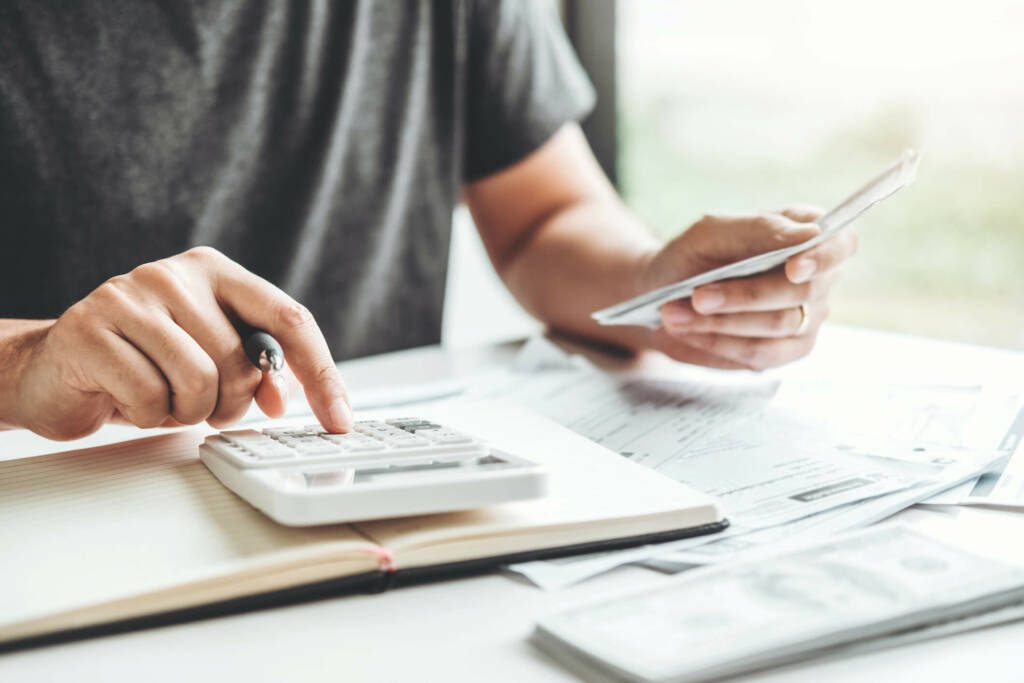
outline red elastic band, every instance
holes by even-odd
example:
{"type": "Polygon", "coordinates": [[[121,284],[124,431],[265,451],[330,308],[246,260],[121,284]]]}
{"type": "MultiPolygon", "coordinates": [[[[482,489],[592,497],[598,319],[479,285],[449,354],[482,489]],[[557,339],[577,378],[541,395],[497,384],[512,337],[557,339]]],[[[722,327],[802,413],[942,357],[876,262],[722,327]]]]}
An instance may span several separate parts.
{"type": "Polygon", "coordinates": [[[383,547],[376,547],[374,548],[367,548],[361,550],[377,557],[380,569],[385,572],[390,573],[396,571],[393,553],[389,548],[383,547]]]}

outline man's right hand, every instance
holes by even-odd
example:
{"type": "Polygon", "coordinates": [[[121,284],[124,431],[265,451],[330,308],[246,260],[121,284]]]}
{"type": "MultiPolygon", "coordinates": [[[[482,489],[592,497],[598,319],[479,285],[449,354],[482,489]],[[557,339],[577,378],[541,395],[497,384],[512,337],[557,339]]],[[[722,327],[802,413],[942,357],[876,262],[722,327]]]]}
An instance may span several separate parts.
{"type": "Polygon", "coordinates": [[[267,415],[281,415],[288,392],[284,384],[274,386],[246,357],[236,323],[266,330],[282,344],[289,367],[301,384],[317,418],[329,431],[344,432],[352,427],[352,415],[346,391],[323,336],[309,311],[275,286],[210,248],[199,247],[175,256],[140,266],[127,274],[111,278],[52,322],[22,335],[16,353],[6,355],[0,423],[26,428],[49,438],[70,439],[87,435],[109,421],[126,421],[143,428],[207,421],[218,429],[237,421],[244,415],[254,398],[267,415]]]}

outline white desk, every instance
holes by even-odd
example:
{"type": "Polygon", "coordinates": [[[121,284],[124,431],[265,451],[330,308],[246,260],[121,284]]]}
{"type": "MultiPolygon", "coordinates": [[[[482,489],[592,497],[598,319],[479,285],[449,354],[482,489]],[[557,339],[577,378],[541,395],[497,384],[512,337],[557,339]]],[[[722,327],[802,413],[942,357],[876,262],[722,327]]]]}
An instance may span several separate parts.
{"type": "MultiPolygon", "coordinates": [[[[491,575],[400,589],[377,595],[359,595],[80,642],[0,656],[0,681],[64,680],[87,681],[139,680],[321,681],[575,681],[525,642],[539,614],[633,583],[665,581],[664,575],[631,566],[558,593],[546,593],[512,577],[491,575]]],[[[1024,354],[833,327],[825,330],[813,357],[784,371],[789,374],[867,378],[913,382],[982,382],[992,377],[1024,384],[1024,354]]],[[[1024,681],[1024,622],[847,660],[797,666],[736,680],[779,681],[958,681],[983,679],[988,681],[1024,681]]],[[[508,346],[449,354],[437,348],[342,365],[354,392],[399,378],[404,382],[467,374],[489,361],[507,359],[513,350],[508,346]]],[[[951,534],[1003,534],[1007,544],[1024,542],[1024,514],[967,509],[954,513],[913,510],[898,516],[909,523],[951,534]]],[[[53,444],[21,432],[0,434],[0,458],[57,450],[53,444]]],[[[687,371],[653,357],[641,363],[646,372],[674,374],[687,371]]],[[[110,429],[90,440],[122,438],[131,431],[110,429]]]]}

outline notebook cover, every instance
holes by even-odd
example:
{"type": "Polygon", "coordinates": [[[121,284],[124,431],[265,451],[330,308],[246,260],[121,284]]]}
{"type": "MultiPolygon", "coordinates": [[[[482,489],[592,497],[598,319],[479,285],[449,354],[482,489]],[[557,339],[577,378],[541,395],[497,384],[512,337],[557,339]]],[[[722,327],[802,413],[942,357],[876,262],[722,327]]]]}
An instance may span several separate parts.
{"type": "Polygon", "coordinates": [[[715,533],[727,528],[729,521],[724,519],[715,523],[664,532],[592,542],[441,564],[390,571],[377,571],[296,586],[284,589],[191,607],[9,641],[0,643],[0,654],[13,651],[169,625],[346,595],[359,592],[370,593],[487,572],[509,564],[564,557],[572,555],[615,550],[715,533]]]}

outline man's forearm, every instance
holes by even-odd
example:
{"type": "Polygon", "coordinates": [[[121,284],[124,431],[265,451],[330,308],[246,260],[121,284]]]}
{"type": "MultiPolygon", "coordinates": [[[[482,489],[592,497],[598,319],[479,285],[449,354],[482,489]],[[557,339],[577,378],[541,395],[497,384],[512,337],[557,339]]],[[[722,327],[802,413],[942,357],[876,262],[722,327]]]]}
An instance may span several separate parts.
{"type": "Polygon", "coordinates": [[[635,327],[607,327],[596,324],[589,316],[593,311],[641,293],[648,287],[643,279],[647,264],[662,245],[618,200],[583,201],[562,209],[534,229],[529,237],[499,268],[506,283],[526,309],[558,331],[636,350],[647,345],[648,331],[635,327]]]}
{"type": "Polygon", "coordinates": [[[15,418],[19,373],[26,356],[39,338],[44,335],[53,321],[45,320],[30,320],[0,319],[0,429],[10,429],[18,426],[15,418]]]}

